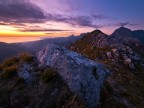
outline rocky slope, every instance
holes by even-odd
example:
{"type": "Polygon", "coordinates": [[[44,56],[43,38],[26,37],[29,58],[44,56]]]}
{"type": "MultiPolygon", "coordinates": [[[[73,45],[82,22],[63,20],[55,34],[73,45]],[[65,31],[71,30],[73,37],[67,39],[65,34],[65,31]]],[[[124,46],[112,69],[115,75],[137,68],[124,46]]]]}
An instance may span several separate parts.
{"type": "Polygon", "coordinates": [[[106,77],[109,72],[103,65],[88,59],[84,57],[77,53],[73,52],[70,51],[63,47],[58,46],[53,44],[49,44],[43,48],[37,55],[38,58],[40,62],[44,65],[49,66],[58,70],[58,72],[68,86],[70,90],[76,94],[80,97],[81,97],[84,102],[90,107],[96,107],[97,104],[99,104],[100,96],[100,91],[104,81],[105,81],[106,77]]]}
{"type": "Polygon", "coordinates": [[[103,84],[107,78],[109,71],[105,66],[101,64],[88,59],[77,53],[70,51],[63,47],[53,44],[49,44],[42,49],[42,50],[37,53],[37,57],[30,55],[26,53],[10,58],[4,61],[0,66],[0,107],[4,108],[19,107],[26,108],[24,107],[43,108],[85,108],[87,107],[92,108],[98,106],[100,101],[100,94],[103,84]]]}
{"type": "Polygon", "coordinates": [[[132,31],[129,29],[122,27],[113,32],[112,35],[107,35],[98,30],[96,30],[86,35],[81,39],[72,44],[69,48],[70,49],[79,53],[80,53],[85,56],[96,61],[98,61],[104,64],[112,71],[106,83],[102,93],[102,107],[111,107],[117,107],[124,106],[128,108],[134,108],[132,107],[142,108],[143,104],[144,94],[143,90],[144,88],[144,58],[144,44],[142,40],[143,38],[144,40],[144,36],[142,31],[138,32],[139,31],[132,31]]]}
{"type": "Polygon", "coordinates": [[[71,92],[67,85],[63,80],[62,78],[55,69],[48,67],[43,66],[39,66],[39,63],[36,57],[28,54],[22,54],[19,56],[13,57],[8,59],[1,64],[0,67],[0,107],[3,108],[24,108],[28,107],[37,108],[57,108],[61,107],[66,108],[85,108],[86,106],[84,102],[80,100],[78,96],[75,93],[71,92]]]}
{"type": "Polygon", "coordinates": [[[42,108],[95,108],[143,108],[144,104],[144,67],[143,56],[144,52],[143,47],[143,31],[132,31],[129,29],[123,27],[118,29],[111,35],[107,35],[98,30],[92,32],[87,34],[82,38],[72,44],[68,47],[70,50],[67,49],[58,45],[50,44],[47,45],[43,48],[34,56],[26,53],[10,58],[6,60],[0,64],[0,107],[5,108],[12,108],[19,107],[24,108],[28,107],[37,108],[41,107],[42,108]]]}

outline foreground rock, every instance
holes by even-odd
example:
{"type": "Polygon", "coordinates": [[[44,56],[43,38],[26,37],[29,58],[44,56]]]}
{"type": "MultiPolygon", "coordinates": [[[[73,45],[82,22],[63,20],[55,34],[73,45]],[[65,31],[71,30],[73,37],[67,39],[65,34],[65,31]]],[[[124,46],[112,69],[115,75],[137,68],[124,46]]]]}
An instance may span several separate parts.
{"type": "Polygon", "coordinates": [[[53,44],[49,44],[43,48],[37,55],[38,58],[40,62],[44,65],[46,65],[57,69],[62,78],[68,86],[71,91],[75,93],[80,97],[81,97],[86,104],[90,107],[94,107],[99,103],[100,97],[100,91],[104,81],[105,80],[107,75],[109,72],[103,65],[88,59],[84,57],[77,53],[73,52],[70,51],[62,47],[53,44]]]}

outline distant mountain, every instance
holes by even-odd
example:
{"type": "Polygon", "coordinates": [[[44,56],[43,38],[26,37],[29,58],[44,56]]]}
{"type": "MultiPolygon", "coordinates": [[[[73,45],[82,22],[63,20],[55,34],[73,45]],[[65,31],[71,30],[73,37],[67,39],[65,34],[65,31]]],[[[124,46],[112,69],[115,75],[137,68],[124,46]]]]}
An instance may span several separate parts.
{"type": "Polygon", "coordinates": [[[29,49],[23,47],[16,44],[10,44],[2,42],[0,42],[0,61],[4,61],[3,60],[12,56],[14,56],[22,52],[30,52],[30,50],[27,50],[29,49]]]}
{"type": "Polygon", "coordinates": [[[133,31],[129,29],[124,27],[121,27],[117,29],[110,35],[105,34],[100,31],[101,30],[96,30],[90,33],[89,33],[79,40],[69,46],[69,49],[77,52],[80,53],[90,59],[101,62],[101,63],[106,65],[111,71],[110,75],[103,88],[103,90],[101,96],[101,102],[102,108],[108,107],[109,108],[119,106],[125,106],[125,108],[142,108],[144,104],[143,102],[144,98],[144,68],[144,32],[143,30],[139,30],[133,31]]]}
{"type": "Polygon", "coordinates": [[[34,52],[41,50],[43,47],[45,45],[49,43],[58,44],[63,46],[67,46],[78,40],[84,36],[86,34],[84,33],[78,36],[76,36],[72,35],[68,37],[64,37],[50,38],[45,39],[37,41],[31,42],[20,43],[19,45],[23,47],[25,47],[29,49],[34,52]]]}

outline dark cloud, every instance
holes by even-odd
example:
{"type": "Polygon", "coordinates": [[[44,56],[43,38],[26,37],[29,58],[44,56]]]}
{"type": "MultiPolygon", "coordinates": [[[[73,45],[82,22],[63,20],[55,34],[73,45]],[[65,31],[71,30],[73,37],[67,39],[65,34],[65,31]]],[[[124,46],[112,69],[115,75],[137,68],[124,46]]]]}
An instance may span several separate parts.
{"type": "MultiPolygon", "coordinates": [[[[0,3],[0,23],[1,21],[0,25],[8,25],[13,26],[17,28],[22,28],[20,27],[26,26],[25,23],[43,23],[48,21],[61,22],[69,24],[73,26],[86,27],[99,28],[103,27],[101,25],[97,25],[93,23],[93,20],[96,19],[102,19],[106,17],[102,15],[80,16],[68,16],[57,14],[46,14],[37,6],[33,4],[28,0],[1,0],[0,3]]],[[[36,29],[35,33],[37,31],[36,29]]]]}
{"type": "Polygon", "coordinates": [[[95,19],[105,19],[109,18],[104,15],[100,14],[101,15],[93,15],[91,16],[95,19]]]}
{"type": "Polygon", "coordinates": [[[73,26],[88,27],[97,28],[101,28],[102,26],[94,24],[93,24],[92,20],[93,21],[91,16],[72,16],[74,17],[69,16],[65,16],[57,14],[48,14],[47,16],[47,20],[51,21],[62,22],[67,23],[73,26]]]}
{"type": "Polygon", "coordinates": [[[28,0],[23,0],[25,1],[19,0],[20,1],[16,0],[1,0],[0,5],[0,21],[7,22],[19,23],[36,22],[41,22],[42,19],[45,19],[45,16],[42,10],[37,6],[33,4],[28,0]]]}
{"type": "Polygon", "coordinates": [[[68,30],[56,29],[44,29],[39,27],[39,29],[34,28],[32,29],[28,28],[27,30],[26,28],[24,29],[19,30],[19,31],[26,32],[52,32],[65,31],[75,31],[73,30],[68,30]]]}
{"type": "Polygon", "coordinates": [[[114,25],[117,26],[123,27],[128,25],[131,26],[135,26],[139,24],[133,24],[129,22],[120,22],[114,25]]]}
{"type": "Polygon", "coordinates": [[[97,28],[101,28],[102,26],[94,24],[93,23],[92,21],[94,21],[90,18],[92,17],[86,16],[78,16],[76,17],[71,17],[68,19],[68,23],[69,23],[76,26],[77,25],[83,27],[88,27],[97,28]]]}
{"type": "MultiPolygon", "coordinates": [[[[27,0],[28,3],[22,3],[24,2],[20,3],[22,2],[17,2],[14,0],[13,1],[13,3],[10,3],[6,1],[6,3],[4,3],[0,2],[0,16],[6,18],[15,18],[13,19],[18,18],[35,18],[40,19],[45,18],[44,14],[41,9],[27,0]]],[[[11,0],[7,0],[9,1],[11,0]]]]}

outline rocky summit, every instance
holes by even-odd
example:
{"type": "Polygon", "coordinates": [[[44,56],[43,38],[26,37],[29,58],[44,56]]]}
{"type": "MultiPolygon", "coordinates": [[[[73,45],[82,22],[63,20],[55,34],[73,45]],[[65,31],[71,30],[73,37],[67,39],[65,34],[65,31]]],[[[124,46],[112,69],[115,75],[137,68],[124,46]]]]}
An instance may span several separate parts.
{"type": "Polygon", "coordinates": [[[48,44],[39,52],[37,53],[37,57],[38,59],[41,63],[43,65],[49,66],[56,69],[64,81],[68,86],[70,90],[71,91],[78,95],[89,107],[96,107],[97,104],[98,106],[100,99],[100,94],[101,88],[103,85],[103,83],[106,79],[108,75],[109,71],[101,64],[88,59],[81,55],[75,52],[70,51],[63,47],[61,47],[57,45],[52,44],[48,44]]]}

